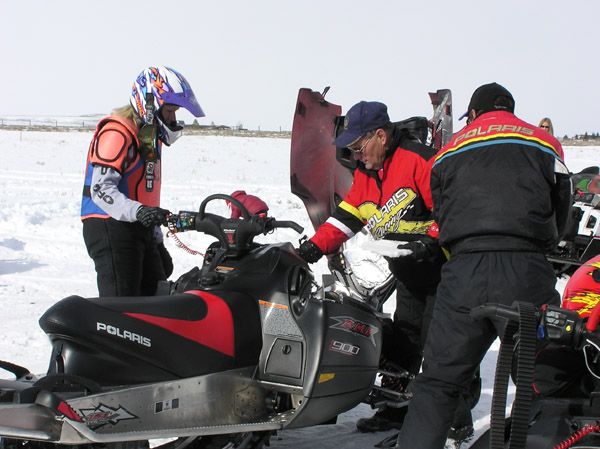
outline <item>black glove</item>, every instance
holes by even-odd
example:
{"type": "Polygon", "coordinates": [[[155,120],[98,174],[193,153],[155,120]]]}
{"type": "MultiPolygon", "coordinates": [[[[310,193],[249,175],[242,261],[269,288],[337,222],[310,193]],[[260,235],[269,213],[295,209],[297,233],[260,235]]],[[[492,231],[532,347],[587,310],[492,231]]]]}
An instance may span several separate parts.
{"type": "Polygon", "coordinates": [[[136,213],[136,217],[139,222],[143,225],[147,227],[151,227],[157,225],[167,225],[167,216],[171,214],[171,212],[165,209],[158,207],[151,207],[142,205],[138,209],[136,213]]]}
{"type": "Polygon", "coordinates": [[[323,256],[323,252],[319,248],[318,246],[314,244],[311,240],[307,240],[302,242],[300,246],[297,250],[298,255],[308,263],[315,263],[323,256]]]}
{"type": "Polygon", "coordinates": [[[407,250],[411,252],[402,256],[414,258],[418,262],[420,262],[435,255],[439,248],[437,241],[429,237],[421,238],[423,239],[407,242],[403,242],[402,244],[398,245],[398,249],[403,250],[407,250]]]}

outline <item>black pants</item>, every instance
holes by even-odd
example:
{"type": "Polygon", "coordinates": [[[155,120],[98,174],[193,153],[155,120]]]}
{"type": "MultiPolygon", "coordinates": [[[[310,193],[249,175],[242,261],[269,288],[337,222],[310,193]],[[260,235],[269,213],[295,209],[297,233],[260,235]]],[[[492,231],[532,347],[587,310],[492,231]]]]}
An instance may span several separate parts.
{"type": "Polygon", "coordinates": [[[422,353],[428,326],[430,321],[436,292],[436,284],[409,288],[404,283],[396,281],[396,307],[392,319],[385,323],[382,354],[391,361],[415,375],[419,372],[422,360],[422,353]]]}
{"type": "MultiPolygon", "coordinates": [[[[396,285],[396,306],[393,323],[388,323],[384,330],[383,348],[382,353],[384,357],[415,375],[419,373],[423,357],[423,351],[431,319],[436,296],[437,282],[429,284],[419,283],[420,284],[403,283],[398,281],[396,285]]],[[[470,388],[462,395],[451,426],[457,428],[472,425],[471,409],[478,402],[480,385],[479,371],[473,377],[470,388]]]]}
{"type": "Polygon", "coordinates": [[[155,294],[158,280],[166,280],[165,268],[152,229],[145,227],[138,222],[130,223],[111,219],[89,218],[83,221],[83,235],[88,253],[94,262],[97,275],[97,282],[100,297],[117,296],[147,296],[155,294]]]}
{"type": "Polygon", "coordinates": [[[474,374],[490,346],[502,330],[502,323],[485,319],[476,321],[470,318],[469,313],[472,308],[487,303],[511,304],[515,301],[526,301],[539,306],[546,303],[558,304],[559,296],[554,287],[556,280],[552,267],[542,254],[525,252],[483,252],[459,254],[453,257],[442,267],[442,277],[438,290],[424,352],[423,373],[417,377],[412,387],[414,395],[398,439],[397,448],[442,449],[461,396],[468,390],[474,374]]]}

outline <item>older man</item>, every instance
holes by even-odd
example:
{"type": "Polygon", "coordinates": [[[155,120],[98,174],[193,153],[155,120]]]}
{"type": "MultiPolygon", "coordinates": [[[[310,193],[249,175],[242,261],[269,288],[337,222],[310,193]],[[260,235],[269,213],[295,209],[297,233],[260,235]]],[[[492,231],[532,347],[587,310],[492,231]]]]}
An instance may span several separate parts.
{"type": "MultiPolygon", "coordinates": [[[[431,215],[430,162],[435,154],[433,149],[413,139],[390,123],[386,105],[379,102],[361,101],[349,109],[345,118],[345,125],[335,142],[337,147],[346,147],[353,151],[358,163],[351,188],[332,215],[317,231],[315,235],[300,246],[299,253],[307,262],[314,263],[324,255],[336,251],[342,244],[365,226],[377,242],[383,244],[383,252],[387,255],[390,269],[397,280],[397,304],[393,322],[384,337],[383,357],[389,362],[416,375],[419,371],[422,359],[422,350],[442,265],[445,258],[437,242],[437,229],[431,215]]],[[[359,420],[356,427],[363,432],[387,430],[394,427],[399,428],[402,424],[406,409],[389,408],[378,411],[373,417],[359,420]]],[[[470,406],[465,405],[460,421],[455,427],[472,429],[470,406]]]]}

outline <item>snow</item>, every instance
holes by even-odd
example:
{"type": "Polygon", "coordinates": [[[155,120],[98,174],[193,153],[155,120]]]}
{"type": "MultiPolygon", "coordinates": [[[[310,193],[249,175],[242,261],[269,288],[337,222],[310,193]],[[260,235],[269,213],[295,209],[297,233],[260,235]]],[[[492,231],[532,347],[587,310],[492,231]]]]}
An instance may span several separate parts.
{"type": "MultiPolygon", "coordinates": [[[[91,132],[34,132],[1,130],[0,138],[0,300],[2,315],[0,350],[0,358],[25,366],[34,372],[43,373],[47,368],[50,346],[36,319],[52,304],[69,295],[93,296],[97,294],[94,268],[83,243],[79,213],[85,160],[91,132]]],[[[304,226],[308,235],[312,232],[308,218],[300,200],[289,192],[289,139],[204,136],[185,136],[172,147],[165,149],[163,159],[163,185],[162,206],[171,210],[196,210],[201,200],[212,193],[228,193],[243,189],[264,199],[270,207],[270,215],[280,219],[293,220],[304,226]]],[[[338,417],[338,424],[280,432],[271,444],[273,448],[313,448],[317,440],[319,448],[361,448],[370,447],[392,433],[360,434],[353,427],[357,418],[372,415],[372,410],[364,404],[338,417]]],[[[482,364],[483,389],[481,399],[473,413],[477,435],[488,426],[495,363],[498,347],[496,342],[482,364]]],[[[573,172],[600,162],[600,147],[566,147],[565,151],[567,164],[573,172]]],[[[199,258],[177,248],[172,238],[166,238],[166,244],[176,264],[173,279],[198,264],[199,258]]],[[[364,252],[354,249],[350,256],[363,272],[373,273],[380,262],[373,255],[365,259],[364,252]]],[[[202,250],[213,239],[194,233],[180,235],[181,240],[193,249],[202,250]]],[[[299,236],[292,230],[280,230],[259,241],[297,241],[299,236]]],[[[210,211],[226,213],[225,205],[217,205],[210,211]]],[[[318,274],[325,271],[324,262],[313,267],[318,274]]],[[[565,285],[561,279],[559,288],[565,285]]]]}

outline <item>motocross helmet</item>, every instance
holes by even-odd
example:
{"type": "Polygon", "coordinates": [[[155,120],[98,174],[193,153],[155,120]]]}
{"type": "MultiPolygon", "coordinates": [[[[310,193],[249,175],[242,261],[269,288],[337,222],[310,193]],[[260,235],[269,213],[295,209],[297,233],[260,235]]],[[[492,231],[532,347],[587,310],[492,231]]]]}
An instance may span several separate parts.
{"type": "Polygon", "coordinates": [[[186,109],[197,118],[205,115],[186,79],[179,73],[173,69],[163,66],[154,66],[146,69],[139,74],[133,84],[130,98],[130,102],[138,116],[146,124],[153,125],[155,122],[158,127],[158,138],[168,146],[182,136],[183,127],[175,120],[166,121],[161,113],[162,106],[166,104],[175,105],[186,109]]]}
{"type": "Polygon", "coordinates": [[[575,311],[583,318],[588,318],[591,314],[592,310],[597,306],[600,301],[600,255],[597,255],[580,266],[571,277],[567,283],[563,295],[562,308],[575,311]]]}

